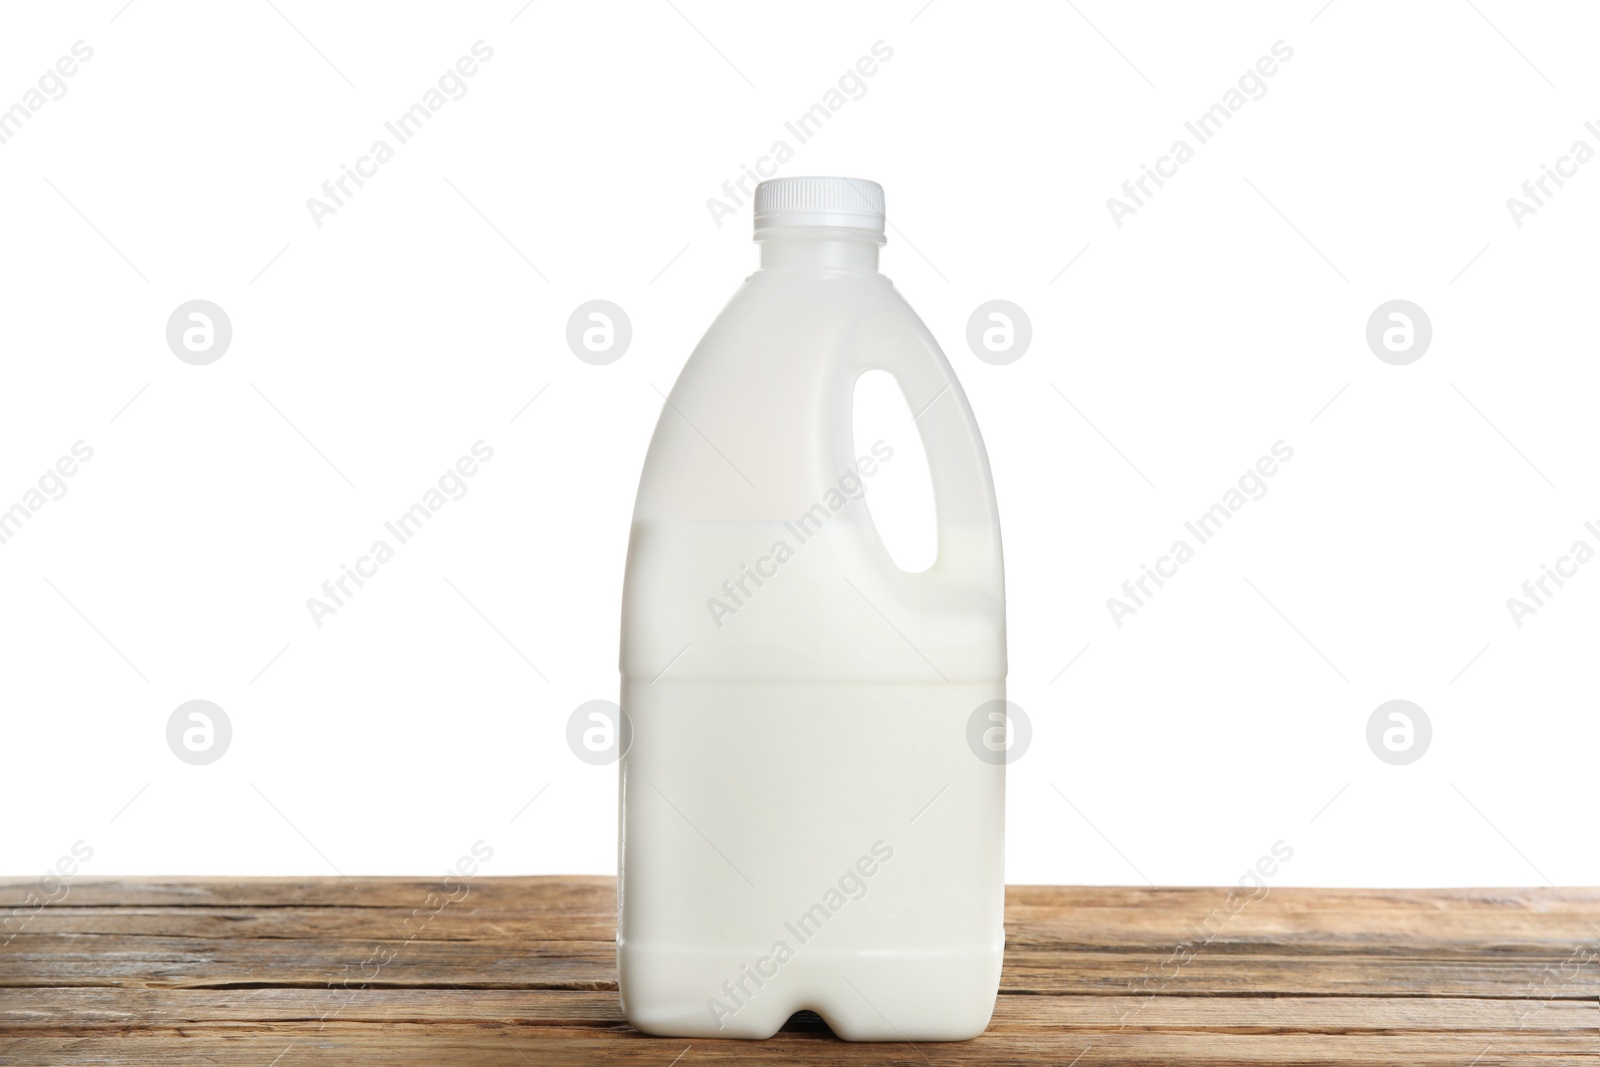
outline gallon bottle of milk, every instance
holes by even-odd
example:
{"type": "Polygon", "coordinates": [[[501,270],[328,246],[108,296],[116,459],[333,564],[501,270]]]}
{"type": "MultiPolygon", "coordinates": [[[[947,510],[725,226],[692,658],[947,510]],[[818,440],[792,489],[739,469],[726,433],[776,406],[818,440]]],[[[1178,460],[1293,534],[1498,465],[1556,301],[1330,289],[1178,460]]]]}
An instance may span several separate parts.
{"type": "Polygon", "coordinates": [[[664,406],[643,467],[627,564],[621,639],[622,704],[632,739],[620,763],[619,972],[625,1017],[646,1033],[687,1037],[770,1037],[799,1009],[816,1011],[847,1040],[961,1040],[981,1034],[992,1015],[1002,966],[1004,762],[981,758],[972,731],[993,730],[1005,693],[1004,594],[1000,530],[986,451],[963,390],[928,329],[877,268],[885,221],[883,189],[873,182],[841,178],[783,178],[762,183],[753,199],[760,268],[743,283],[692,354],[664,406]],[[889,448],[855,448],[851,408],[856,379],[870,369],[892,373],[909,401],[932,474],[937,528],[937,561],[920,574],[899,569],[875,530],[863,492],[889,448]]]}

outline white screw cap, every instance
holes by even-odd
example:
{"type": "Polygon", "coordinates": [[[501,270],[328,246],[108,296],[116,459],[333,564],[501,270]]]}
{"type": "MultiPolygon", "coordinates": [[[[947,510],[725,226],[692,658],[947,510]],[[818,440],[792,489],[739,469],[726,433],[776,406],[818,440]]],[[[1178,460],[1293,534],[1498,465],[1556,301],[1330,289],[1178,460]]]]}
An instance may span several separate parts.
{"type": "Polygon", "coordinates": [[[764,181],[757,186],[754,198],[754,228],[756,232],[771,228],[813,226],[859,229],[882,237],[885,223],[885,200],[882,186],[869,180],[839,177],[786,177],[764,181]]]}

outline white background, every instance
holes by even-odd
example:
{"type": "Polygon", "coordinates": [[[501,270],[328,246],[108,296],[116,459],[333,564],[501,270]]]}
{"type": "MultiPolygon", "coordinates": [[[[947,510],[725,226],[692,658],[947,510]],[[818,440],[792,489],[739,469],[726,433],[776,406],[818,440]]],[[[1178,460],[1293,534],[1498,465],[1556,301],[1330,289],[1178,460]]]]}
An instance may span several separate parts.
{"type": "Polygon", "coordinates": [[[82,838],[95,850],[83,873],[436,873],[481,838],[496,850],[483,873],[611,872],[615,862],[615,769],[583,765],[564,745],[566,717],[583,700],[615,697],[619,600],[633,492],[664,389],[755,259],[747,206],[719,229],[705,206],[880,39],[894,55],[781,172],[861,175],[886,186],[892,232],[882,265],[944,343],[984,429],[997,484],[1007,551],[1012,698],[1031,714],[1035,740],[1009,777],[1008,881],[1228,884],[1280,838],[1295,850],[1277,884],[1593,884],[1594,649],[1600,565],[1589,565],[1518,629],[1505,603],[1598,520],[1594,265],[1600,162],[1588,164],[1519,229],[1505,203],[1600,119],[1596,13],[1584,5],[1470,0],[1192,5],[897,3],[762,6],[707,2],[343,5],[102,0],[86,5],[8,5],[0,21],[0,107],[14,104],[79,39],[95,54],[1,149],[0,508],[16,503],[80,439],[95,455],[0,551],[3,872],[37,874],[82,838]],[[428,527],[319,630],[305,604],[480,439],[495,455],[428,527]],[[1105,604],[1280,439],[1295,457],[1143,610],[1115,627],[1105,604]],[[1281,39],[1294,58],[1121,229],[1105,205],[1281,39]],[[480,39],[495,50],[466,87],[319,229],[305,206],[480,39]],[[625,307],[635,338],[618,363],[590,367],[565,348],[567,315],[593,297],[625,307]],[[221,304],[234,326],[231,348],[209,367],[180,363],[163,336],[171,311],[196,297],[221,304]],[[980,363],[963,339],[971,310],[996,297],[1027,309],[1033,347],[1008,367],[980,363]],[[1390,367],[1366,348],[1367,316],[1395,297],[1426,309],[1435,338],[1417,363],[1390,367]],[[196,697],[225,708],[234,737],[221,761],[193,768],[167,750],[167,716],[196,697]],[[1367,717],[1395,697],[1424,707],[1435,736],[1417,763],[1390,767],[1366,747],[1367,717]]]}

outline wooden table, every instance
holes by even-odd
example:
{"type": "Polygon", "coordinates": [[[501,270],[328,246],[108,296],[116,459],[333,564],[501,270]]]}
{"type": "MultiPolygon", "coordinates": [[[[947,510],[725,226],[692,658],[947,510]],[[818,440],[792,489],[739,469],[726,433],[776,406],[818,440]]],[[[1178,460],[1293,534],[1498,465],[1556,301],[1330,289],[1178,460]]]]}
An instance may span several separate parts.
{"type": "Polygon", "coordinates": [[[1600,1063],[1600,890],[1320,890],[1279,888],[1233,912],[1216,889],[1010,887],[1007,897],[1008,950],[999,1004],[988,1032],[972,1043],[857,1045],[836,1041],[816,1017],[797,1016],[774,1040],[755,1043],[651,1038],[628,1028],[619,1012],[614,966],[615,887],[610,877],[476,878],[464,890],[418,879],[139,879],[69,882],[66,896],[33,912],[25,903],[38,882],[0,881],[0,974],[0,1064],[473,1065],[477,1067],[620,1063],[691,1067],[703,1063],[922,1064],[1342,1063],[1405,1064],[1600,1063]]]}

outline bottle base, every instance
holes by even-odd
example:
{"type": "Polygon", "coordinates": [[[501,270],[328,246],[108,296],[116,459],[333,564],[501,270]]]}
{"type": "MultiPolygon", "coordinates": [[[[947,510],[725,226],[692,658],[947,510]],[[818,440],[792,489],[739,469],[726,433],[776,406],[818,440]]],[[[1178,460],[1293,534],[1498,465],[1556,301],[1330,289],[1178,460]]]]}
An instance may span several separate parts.
{"type": "Polygon", "coordinates": [[[1002,959],[1002,949],[802,951],[783,961],[762,948],[700,950],[620,943],[618,954],[623,1013],[630,1024],[649,1035],[695,1038],[764,1039],[773,1036],[796,1011],[809,1010],[819,1014],[837,1036],[848,1041],[958,1041],[972,1039],[986,1030],[996,1002],[1002,959]]]}

